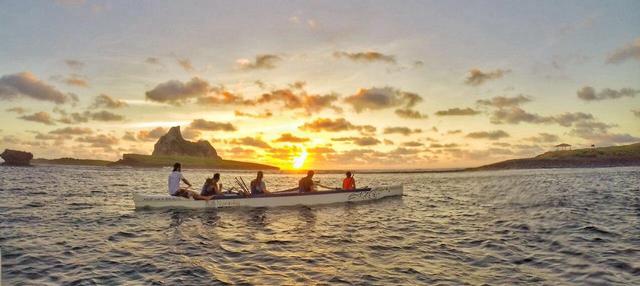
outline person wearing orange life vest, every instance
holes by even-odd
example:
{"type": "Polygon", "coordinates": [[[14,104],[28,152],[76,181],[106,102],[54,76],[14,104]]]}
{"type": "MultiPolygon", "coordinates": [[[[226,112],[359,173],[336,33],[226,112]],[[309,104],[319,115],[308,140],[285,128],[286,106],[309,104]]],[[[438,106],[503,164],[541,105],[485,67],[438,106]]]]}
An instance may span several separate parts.
{"type": "Polygon", "coordinates": [[[343,181],[342,189],[345,190],[355,190],[356,188],[355,179],[350,171],[346,172],[346,177],[343,181]]]}

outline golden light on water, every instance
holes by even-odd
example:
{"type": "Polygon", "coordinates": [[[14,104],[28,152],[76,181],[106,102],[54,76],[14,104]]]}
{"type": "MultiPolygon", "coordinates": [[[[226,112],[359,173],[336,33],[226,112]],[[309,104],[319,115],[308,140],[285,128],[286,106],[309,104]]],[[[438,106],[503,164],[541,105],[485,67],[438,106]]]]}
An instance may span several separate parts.
{"type": "Polygon", "coordinates": [[[299,156],[293,159],[293,168],[296,169],[300,169],[304,164],[308,155],[306,149],[303,149],[299,156]]]}

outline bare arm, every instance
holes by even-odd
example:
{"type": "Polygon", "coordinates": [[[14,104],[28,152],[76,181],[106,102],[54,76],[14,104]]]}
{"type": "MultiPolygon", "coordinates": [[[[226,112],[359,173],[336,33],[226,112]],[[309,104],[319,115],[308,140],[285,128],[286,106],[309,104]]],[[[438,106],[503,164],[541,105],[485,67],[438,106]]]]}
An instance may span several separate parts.
{"type": "Polygon", "coordinates": [[[187,180],[187,179],[183,177],[182,180],[182,181],[190,187],[193,185],[187,180]]]}
{"type": "Polygon", "coordinates": [[[338,189],[334,187],[330,187],[322,185],[318,183],[317,186],[328,189],[338,189]]]}

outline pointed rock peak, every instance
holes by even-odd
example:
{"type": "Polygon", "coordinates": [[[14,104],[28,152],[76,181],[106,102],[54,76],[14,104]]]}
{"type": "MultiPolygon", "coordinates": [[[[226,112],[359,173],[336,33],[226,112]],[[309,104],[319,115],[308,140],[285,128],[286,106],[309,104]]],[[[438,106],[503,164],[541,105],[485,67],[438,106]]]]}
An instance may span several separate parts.
{"type": "Polygon", "coordinates": [[[180,127],[181,126],[173,126],[175,127],[171,127],[167,133],[164,135],[167,136],[178,138],[183,138],[181,134],[180,127]]]}
{"type": "Polygon", "coordinates": [[[154,146],[153,156],[189,156],[211,158],[217,160],[222,159],[218,155],[214,147],[207,141],[201,140],[197,142],[188,141],[183,138],[180,131],[180,126],[175,126],[170,128],[168,132],[165,135],[161,136],[154,146]]]}

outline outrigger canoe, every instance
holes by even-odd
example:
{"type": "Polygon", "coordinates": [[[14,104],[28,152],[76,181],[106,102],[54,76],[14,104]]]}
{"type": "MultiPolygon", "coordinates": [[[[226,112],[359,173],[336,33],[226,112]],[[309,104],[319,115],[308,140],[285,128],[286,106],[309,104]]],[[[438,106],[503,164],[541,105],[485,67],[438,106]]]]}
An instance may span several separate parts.
{"type": "Polygon", "coordinates": [[[262,195],[246,197],[233,194],[217,196],[209,201],[196,200],[165,195],[157,195],[133,194],[134,203],[136,209],[145,208],[189,208],[193,209],[204,208],[226,208],[249,207],[274,207],[303,205],[307,206],[329,204],[355,202],[370,201],[393,196],[401,196],[403,193],[403,185],[396,185],[394,186],[385,186],[370,188],[362,188],[350,191],[342,190],[319,191],[315,192],[301,193],[296,191],[280,192],[267,195],[262,195]]]}

